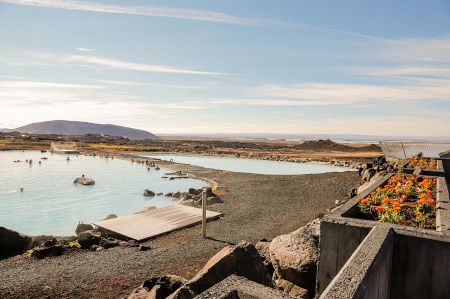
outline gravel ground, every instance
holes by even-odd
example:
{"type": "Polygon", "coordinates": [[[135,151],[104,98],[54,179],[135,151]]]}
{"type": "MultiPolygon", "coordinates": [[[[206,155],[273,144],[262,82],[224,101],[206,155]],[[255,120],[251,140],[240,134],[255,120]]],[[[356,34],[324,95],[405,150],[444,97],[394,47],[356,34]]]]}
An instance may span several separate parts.
{"type": "Polygon", "coordinates": [[[270,240],[276,236],[295,230],[314,218],[320,213],[326,213],[326,209],[333,206],[336,199],[345,200],[347,191],[359,183],[358,173],[352,172],[289,176],[277,176],[237,173],[207,169],[194,166],[162,162],[161,165],[213,180],[220,185],[228,188],[229,192],[222,196],[224,202],[208,208],[223,213],[225,217],[207,224],[209,239],[202,239],[200,226],[188,228],[145,242],[152,249],[148,251],[140,251],[135,247],[119,247],[98,252],[81,251],[68,253],[60,257],[37,260],[22,256],[0,261],[0,298],[119,298],[125,296],[149,277],[165,274],[175,274],[190,279],[205,264],[208,259],[226,245],[246,240],[254,243],[263,238],[270,240]]]}

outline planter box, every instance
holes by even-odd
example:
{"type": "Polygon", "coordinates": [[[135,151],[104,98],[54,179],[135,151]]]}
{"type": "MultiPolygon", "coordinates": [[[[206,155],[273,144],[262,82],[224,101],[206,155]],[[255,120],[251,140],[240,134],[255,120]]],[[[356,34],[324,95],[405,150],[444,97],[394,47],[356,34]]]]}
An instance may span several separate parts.
{"type": "Polygon", "coordinates": [[[450,285],[448,279],[450,275],[450,238],[437,232],[427,233],[416,231],[401,230],[384,224],[374,227],[355,251],[347,262],[323,292],[320,298],[337,298],[341,299],[360,298],[406,298],[411,299],[434,298],[450,298],[450,285]]]}
{"type": "MultiPolygon", "coordinates": [[[[442,161],[438,160],[437,163],[437,169],[422,169],[420,173],[420,175],[433,176],[443,177],[444,176],[444,172],[442,168],[442,161]]],[[[411,167],[409,167],[409,163],[407,163],[404,167],[400,168],[401,171],[406,174],[413,174],[416,169],[411,167]]]]}
{"type": "Polygon", "coordinates": [[[322,219],[320,229],[320,254],[317,278],[317,294],[322,293],[331,281],[341,269],[373,228],[377,226],[386,226],[397,231],[411,232],[416,234],[420,237],[429,234],[436,234],[450,239],[450,205],[449,200],[448,185],[443,177],[439,177],[437,184],[436,207],[436,230],[422,229],[413,227],[355,218],[360,214],[357,199],[365,197],[371,192],[384,184],[393,174],[388,174],[359,195],[353,198],[338,208],[322,219]]]}

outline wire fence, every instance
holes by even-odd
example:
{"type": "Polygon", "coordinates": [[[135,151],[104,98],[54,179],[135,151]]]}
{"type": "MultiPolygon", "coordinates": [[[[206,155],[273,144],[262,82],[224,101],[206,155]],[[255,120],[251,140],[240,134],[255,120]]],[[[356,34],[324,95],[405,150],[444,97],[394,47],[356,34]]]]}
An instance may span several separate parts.
{"type": "Polygon", "coordinates": [[[439,158],[440,153],[445,152],[450,150],[450,142],[429,142],[425,141],[417,142],[401,142],[381,141],[380,144],[385,156],[387,157],[399,159],[408,159],[412,157],[416,156],[420,154],[424,157],[431,158],[439,158]]]}

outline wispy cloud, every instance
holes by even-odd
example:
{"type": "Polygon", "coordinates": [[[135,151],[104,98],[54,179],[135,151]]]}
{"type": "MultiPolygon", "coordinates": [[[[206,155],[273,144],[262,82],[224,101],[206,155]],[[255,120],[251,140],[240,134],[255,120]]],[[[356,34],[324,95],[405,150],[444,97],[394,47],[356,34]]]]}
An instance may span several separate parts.
{"type": "Polygon", "coordinates": [[[85,48],[79,47],[81,48],[77,48],[76,50],[84,52],[91,52],[94,50],[89,48],[85,48]]]}
{"type": "Polygon", "coordinates": [[[222,73],[194,70],[173,67],[162,65],[157,65],[138,63],[130,62],[126,61],[100,57],[96,56],[72,55],[68,57],[72,60],[108,69],[118,69],[127,70],[148,72],[167,73],[184,74],[199,75],[222,75],[222,73]]]}
{"type": "Polygon", "coordinates": [[[439,100],[450,101],[450,80],[426,80],[412,80],[402,85],[381,85],[359,84],[317,83],[304,83],[288,85],[266,84],[255,87],[249,88],[249,97],[245,98],[236,98],[214,99],[209,101],[210,104],[221,105],[240,105],[263,106],[323,106],[346,105],[357,103],[367,102],[371,103],[385,101],[416,101],[439,100]]]}
{"type": "MultiPolygon", "coordinates": [[[[23,54],[28,57],[56,65],[61,66],[74,65],[91,67],[97,69],[113,69],[134,71],[145,72],[166,73],[193,75],[226,75],[226,73],[189,69],[165,65],[159,65],[133,62],[111,58],[87,55],[67,55],[55,53],[45,53],[33,51],[25,51],[23,54]]],[[[118,80],[116,84],[120,83],[118,80]]]]}
{"type": "Polygon", "coordinates": [[[188,85],[168,84],[164,84],[149,82],[124,81],[122,80],[108,80],[98,79],[100,80],[95,80],[100,83],[105,84],[116,86],[151,86],[158,87],[166,89],[177,89],[196,90],[200,90],[210,88],[210,86],[204,85],[188,85]]]}
{"type": "Polygon", "coordinates": [[[181,19],[212,22],[233,24],[240,25],[258,25],[258,21],[252,19],[239,17],[227,14],[212,11],[193,9],[188,9],[172,7],[152,6],[137,7],[129,6],[123,6],[101,3],[82,1],[56,0],[0,0],[0,2],[22,5],[49,8],[72,10],[96,12],[119,14],[139,15],[146,16],[163,17],[181,19]]]}
{"type": "Polygon", "coordinates": [[[58,0],[0,0],[2,2],[13,4],[48,8],[72,10],[119,14],[140,15],[144,16],[161,17],[190,20],[240,25],[261,26],[276,26],[297,28],[325,32],[370,40],[389,41],[391,40],[384,37],[368,34],[330,28],[305,23],[293,22],[289,22],[278,20],[259,19],[240,17],[214,11],[195,9],[189,9],[173,7],[153,6],[124,6],[101,3],[82,1],[58,0]]]}
{"type": "Polygon", "coordinates": [[[407,66],[403,67],[375,67],[361,68],[357,68],[357,72],[362,75],[377,76],[387,77],[394,76],[403,76],[426,77],[434,77],[441,78],[450,76],[450,67],[434,66],[407,66]]]}

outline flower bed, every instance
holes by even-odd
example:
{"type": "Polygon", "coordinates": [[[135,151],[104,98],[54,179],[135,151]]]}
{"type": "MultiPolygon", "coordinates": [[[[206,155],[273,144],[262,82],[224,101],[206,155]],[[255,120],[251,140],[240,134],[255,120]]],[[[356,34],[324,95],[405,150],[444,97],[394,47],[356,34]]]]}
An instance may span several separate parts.
{"type": "Polygon", "coordinates": [[[425,176],[419,176],[400,174],[395,174],[385,184],[372,191],[368,196],[358,199],[358,206],[363,218],[373,220],[430,229],[435,229],[436,225],[436,190],[437,178],[425,176]]]}
{"type": "Polygon", "coordinates": [[[407,164],[405,167],[406,168],[414,168],[418,167],[422,169],[437,169],[437,164],[436,160],[428,158],[418,157],[413,157],[407,164]]]}

